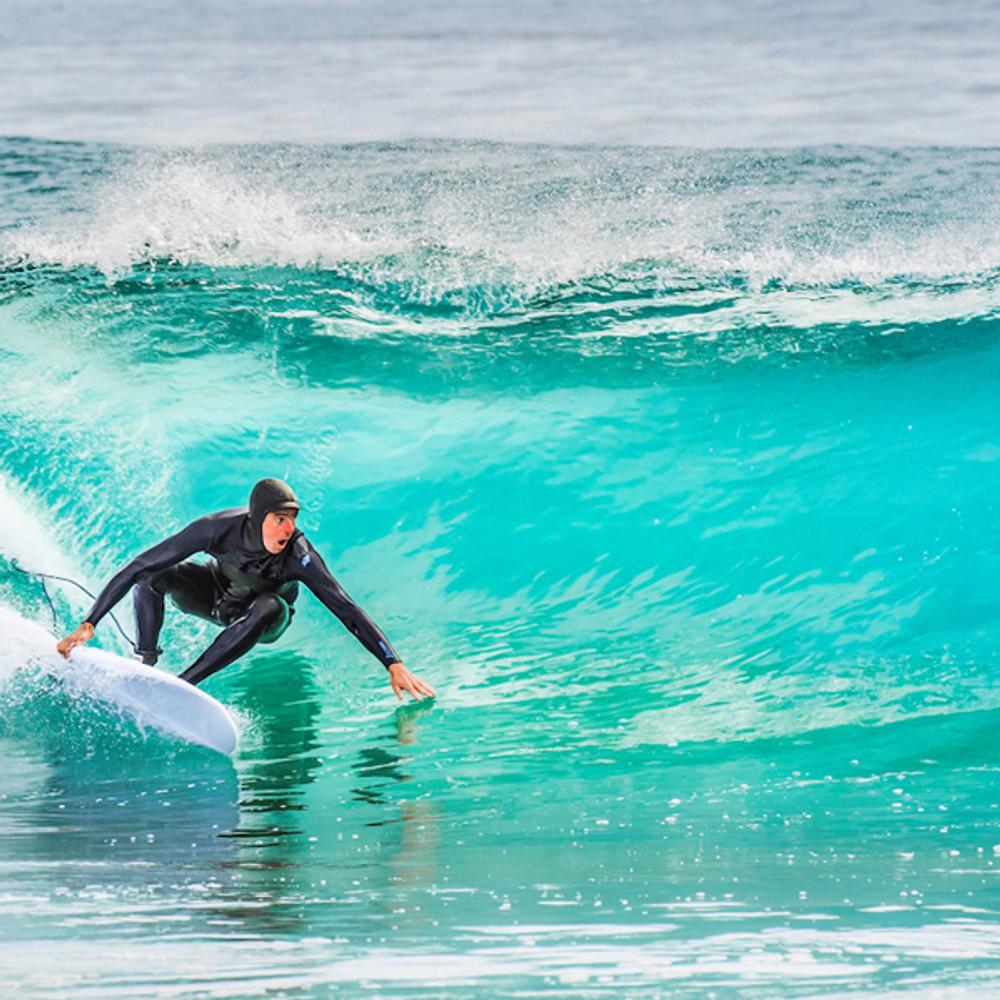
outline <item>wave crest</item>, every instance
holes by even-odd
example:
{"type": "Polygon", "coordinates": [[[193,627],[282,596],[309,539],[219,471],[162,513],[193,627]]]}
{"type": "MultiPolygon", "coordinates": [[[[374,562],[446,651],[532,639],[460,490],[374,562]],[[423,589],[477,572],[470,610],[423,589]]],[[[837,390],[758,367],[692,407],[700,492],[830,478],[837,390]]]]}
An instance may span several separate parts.
{"type": "MultiPolygon", "coordinates": [[[[430,308],[477,317],[550,309],[556,318],[612,310],[630,317],[648,306],[652,318],[624,335],[784,326],[799,327],[832,323],[904,323],[983,315],[996,310],[1000,254],[998,205],[979,175],[1000,153],[951,153],[929,150],[890,154],[877,151],[779,154],[693,153],[659,150],[577,150],[450,144],[411,144],[406,146],[334,148],[262,147],[223,151],[144,153],[116,161],[74,211],[8,231],[0,247],[7,269],[46,266],[67,270],[93,269],[111,282],[170,267],[206,268],[193,281],[232,283],[220,270],[288,268],[304,279],[319,272],[342,277],[363,306],[398,314],[430,308]]],[[[290,278],[251,274],[248,285],[272,292],[290,278]]]]}

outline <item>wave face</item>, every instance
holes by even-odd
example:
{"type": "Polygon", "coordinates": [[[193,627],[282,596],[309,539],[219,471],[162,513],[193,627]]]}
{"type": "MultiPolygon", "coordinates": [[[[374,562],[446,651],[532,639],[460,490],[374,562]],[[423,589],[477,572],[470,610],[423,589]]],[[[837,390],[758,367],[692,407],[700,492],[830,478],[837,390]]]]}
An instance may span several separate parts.
{"type": "MultiPolygon", "coordinates": [[[[89,980],[155,990],[301,991],[485,993],[704,995],[706,990],[766,996],[936,988],[987,991],[1000,965],[996,854],[1000,543],[994,529],[999,459],[1000,150],[806,148],[779,153],[425,143],[157,151],[9,139],[0,143],[0,732],[7,762],[0,784],[4,892],[0,933],[55,947],[89,980]],[[393,709],[381,668],[306,594],[291,632],[206,684],[241,715],[246,732],[236,766],[133,730],[45,682],[24,633],[52,623],[45,597],[12,563],[101,585],[127,558],[204,512],[241,503],[261,475],[288,478],[305,502],[300,524],[351,593],[441,696],[436,706],[393,709]]],[[[211,626],[168,613],[163,665],[178,673],[212,637],[211,626]]],[[[67,988],[27,958],[7,959],[13,983],[38,995],[67,988]]],[[[52,593],[61,628],[80,618],[86,602],[70,586],[52,593]]],[[[122,648],[109,621],[99,639],[122,648]]]]}

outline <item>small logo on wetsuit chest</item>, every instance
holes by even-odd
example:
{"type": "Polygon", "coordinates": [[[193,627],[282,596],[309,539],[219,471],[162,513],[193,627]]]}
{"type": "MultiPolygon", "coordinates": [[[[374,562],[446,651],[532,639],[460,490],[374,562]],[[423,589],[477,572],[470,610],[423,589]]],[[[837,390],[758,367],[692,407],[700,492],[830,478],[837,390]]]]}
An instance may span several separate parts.
{"type": "Polygon", "coordinates": [[[300,564],[303,568],[308,566],[311,562],[311,554],[307,552],[299,560],[300,564]]]}

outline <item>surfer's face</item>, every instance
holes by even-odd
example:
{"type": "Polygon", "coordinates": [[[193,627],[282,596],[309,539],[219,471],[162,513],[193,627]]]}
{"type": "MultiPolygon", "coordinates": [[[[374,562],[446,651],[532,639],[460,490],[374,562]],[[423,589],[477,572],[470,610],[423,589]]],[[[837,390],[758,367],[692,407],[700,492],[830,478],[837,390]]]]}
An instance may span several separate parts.
{"type": "Polygon", "coordinates": [[[262,523],[262,541],[265,548],[269,553],[276,554],[284,550],[295,530],[296,516],[295,511],[279,511],[266,514],[262,523]]]}

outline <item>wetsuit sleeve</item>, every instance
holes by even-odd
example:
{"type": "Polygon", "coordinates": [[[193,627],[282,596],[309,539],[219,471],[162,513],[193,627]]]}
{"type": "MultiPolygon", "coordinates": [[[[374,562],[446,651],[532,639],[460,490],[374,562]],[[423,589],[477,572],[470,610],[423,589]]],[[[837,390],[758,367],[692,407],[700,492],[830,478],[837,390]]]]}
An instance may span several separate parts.
{"type": "Polygon", "coordinates": [[[373,655],[386,667],[400,660],[386,637],[374,622],[353,601],[331,574],[321,557],[311,546],[307,545],[304,552],[296,561],[296,578],[302,581],[312,592],[373,655]]]}
{"type": "Polygon", "coordinates": [[[163,569],[179,562],[196,552],[204,550],[211,542],[214,532],[213,521],[209,518],[202,518],[193,522],[179,532],[138,555],[112,578],[97,597],[85,620],[96,626],[103,617],[116,605],[130,588],[145,574],[163,569]]]}

